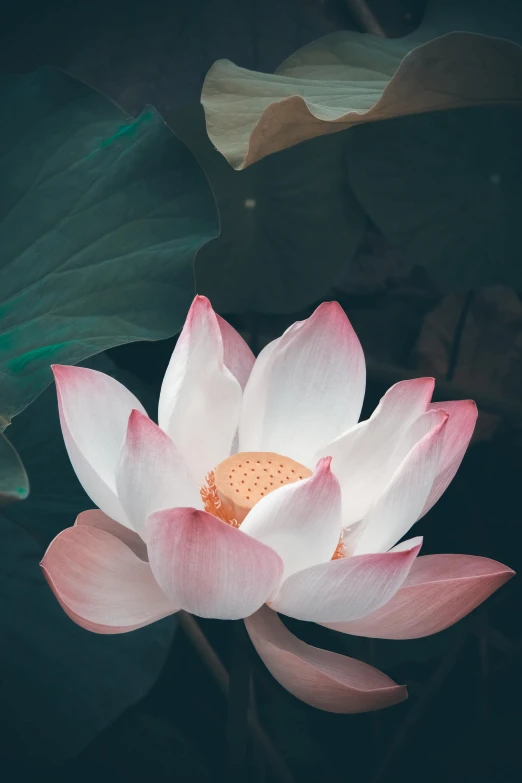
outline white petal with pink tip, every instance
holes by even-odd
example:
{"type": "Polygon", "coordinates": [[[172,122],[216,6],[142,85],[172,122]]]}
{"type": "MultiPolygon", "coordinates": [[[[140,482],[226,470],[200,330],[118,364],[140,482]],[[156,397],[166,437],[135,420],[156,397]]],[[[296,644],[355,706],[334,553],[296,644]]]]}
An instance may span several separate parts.
{"type": "Polygon", "coordinates": [[[240,451],[268,451],[283,454],[311,468],[315,465],[312,458],[319,448],[356,423],[361,411],[365,386],[365,369],[364,356],[358,339],[342,308],[333,301],[319,306],[309,319],[293,324],[283,336],[266,347],[258,359],[246,387],[240,429],[240,451]]]}
{"type": "Polygon", "coordinates": [[[149,419],[138,411],[133,411],[130,417],[125,441],[117,468],[116,483],[120,501],[135,530],[145,539],[145,524],[147,516],[155,510],[180,506],[202,507],[199,490],[181,456],[168,435],[149,419]]]}
{"type": "Polygon", "coordinates": [[[188,508],[177,508],[152,513],[147,519],[147,542],[150,564],[158,583],[171,600],[182,608],[199,616],[221,619],[240,619],[251,614],[272,597],[281,580],[283,569],[282,561],[273,550],[238,529],[228,525],[206,512],[188,508]]]}
{"type": "Polygon", "coordinates": [[[328,624],[332,629],[354,635],[390,639],[409,639],[423,637],[442,631],[467,615],[514,575],[513,571],[504,565],[488,558],[451,554],[442,554],[418,557],[401,588],[390,601],[380,608],[360,620],[328,624]]]}
{"type": "Polygon", "coordinates": [[[268,545],[278,553],[284,562],[284,575],[287,579],[291,574],[318,563],[329,561],[332,557],[339,542],[341,531],[341,495],[338,482],[331,472],[329,459],[325,458],[319,462],[313,474],[309,478],[281,487],[260,500],[249,512],[241,526],[241,530],[268,545]]]}
{"type": "MultiPolygon", "coordinates": [[[[363,554],[371,552],[387,551],[405,535],[418,518],[420,513],[426,502],[438,471],[444,431],[448,416],[444,411],[434,411],[423,416],[432,423],[436,422],[430,431],[416,443],[403,461],[379,499],[369,511],[364,520],[362,530],[353,554],[363,554]]],[[[414,424],[423,430],[425,421],[414,424]]]]}
{"type": "Polygon", "coordinates": [[[127,526],[132,526],[118,499],[116,488],[116,468],[126,433],[128,420],[132,410],[136,409],[146,415],[144,408],[135,396],[115,379],[100,372],[81,367],[54,365],[53,370],[56,382],[61,426],[66,447],[73,467],[83,487],[93,502],[110,517],[127,526]]]}
{"type": "Polygon", "coordinates": [[[353,620],[363,617],[388,602],[402,585],[408,574],[422,545],[422,538],[417,538],[403,544],[400,550],[393,552],[363,555],[335,560],[296,573],[284,582],[275,598],[270,605],[275,610],[300,620],[320,623],[353,620]]]}
{"type": "Polygon", "coordinates": [[[368,510],[372,503],[376,501],[400,464],[401,458],[396,454],[397,446],[408,427],[426,411],[433,392],[434,382],[432,378],[421,378],[397,383],[388,390],[369,419],[358,424],[319,450],[315,457],[332,456],[332,469],[340,483],[343,494],[343,525],[347,527],[361,520],[368,510]]]}
{"type": "Polygon", "coordinates": [[[223,337],[216,315],[205,297],[198,296],[193,302],[164,377],[160,395],[158,417],[159,426],[169,435],[189,468],[197,485],[202,485],[208,472],[230,455],[239,422],[242,395],[240,383],[225,364],[223,337]]]}

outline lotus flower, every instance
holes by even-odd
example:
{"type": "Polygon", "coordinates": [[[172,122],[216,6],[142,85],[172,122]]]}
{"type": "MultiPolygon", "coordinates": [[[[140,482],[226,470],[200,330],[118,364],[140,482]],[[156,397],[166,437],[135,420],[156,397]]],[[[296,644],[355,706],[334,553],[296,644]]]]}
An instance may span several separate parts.
{"type": "Polygon", "coordinates": [[[473,401],[430,403],[435,381],[430,378],[403,381],[389,388],[370,419],[358,423],[365,389],[365,364],[361,344],[338,303],[324,303],[306,320],[296,323],[255,357],[238,333],[214,311],[205,296],[194,299],[161,387],[157,425],[149,418],[137,398],[113,378],[92,370],[71,366],[54,366],[62,431],[69,456],[79,480],[97,508],[80,514],[74,526],[59,533],[41,561],[46,577],[64,611],[78,624],[96,633],[120,633],[134,630],[182,609],[204,618],[244,619],[252,643],[274,677],[295,696],[316,707],[333,712],[364,712],[404,700],[407,691],[382,673],[362,662],[305,644],[286,629],[278,613],[356,635],[393,639],[423,637],[452,625],[488,597],[514,574],[508,567],[486,558],[450,554],[419,557],[421,537],[400,541],[440,497],[456,473],[472,434],[478,412],[473,401]]]}

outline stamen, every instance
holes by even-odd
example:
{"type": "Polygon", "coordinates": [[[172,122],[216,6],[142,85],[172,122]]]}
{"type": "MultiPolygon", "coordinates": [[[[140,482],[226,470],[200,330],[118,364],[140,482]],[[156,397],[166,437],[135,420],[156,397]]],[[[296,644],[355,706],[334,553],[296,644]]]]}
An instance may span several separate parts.
{"type": "Polygon", "coordinates": [[[343,541],[343,536],[341,533],[341,537],[338,544],[336,549],[331,559],[333,560],[345,558],[347,554],[345,545],[343,541]]]}
{"type": "Polygon", "coordinates": [[[215,516],[234,527],[240,527],[236,519],[230,517],[223,505],[220,499],[216,488],[214,471],[210,471],[206,477],[206,485],[200,488],[200,493],[204,506],[205,511],[215,516]]]}

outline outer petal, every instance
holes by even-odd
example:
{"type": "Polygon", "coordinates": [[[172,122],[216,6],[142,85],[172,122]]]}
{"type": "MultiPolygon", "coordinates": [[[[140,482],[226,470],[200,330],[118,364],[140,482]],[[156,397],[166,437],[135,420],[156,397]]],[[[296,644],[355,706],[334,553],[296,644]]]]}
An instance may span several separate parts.
{"type": "Polygon", "coordinates": [[[296,572],[318,563],[329,561],[334,553],[341,535],[341,495],[338,482],[330,469],[330,458],[325,458],[319,462],[313,474],[307,479],[283,486],[261,499],[247,515],[241,526],[241,530],[266,544],[278,553],[284,562],[285,578],[296,572]]]}
{"type": "Polygon", "coordinates": [[[363,353],[358,339],[341,307],[335,302],[321,304],[309,319],[293,324],[282,337],[267,346],[258,358],[246,387],[240,429],[240,451],[271,451],[284,454],[310,467],[314,467],[313,456],[320,447],[357,422],[362,407],[365,385],[365,366],[363,353]]]}
{"type": "Polygon", "coordinates": [[[216,315],[206,297],[197,296],[192,305],[168,366],[161,389],[159,404],[159,425],[171,438],[187,464],[197,485],[203,484],[207,473],[230,455],[239,420],[242,396],[240,383],[226,366],[224,359],[225,352],[222,334],[216,315]]]}
{"type": "Polygon", "coordinates": [[[470,441],[476,424],[478,413],[476,403],[470,400],[435,403],[429,407],[436,409],[443,409],[450,415],[446,426],[438,474],[435,480],[429,496],[420,516],[424,515],[440,498],[453,479],[461,463],[470,441]]]}
{"type": "Polygon", "coordinates": [[[147,524],[148,549],[151,566],[157,581],[171,600],[182,608],[199,616],[220,619],[240,619],[254,612],[273,595],[281,580],[283,565],[278,555],[267,546],[205,512],[189,508],[177,508],[155,512],[148,517],[147,524]]]}
{"type": "Polygon", "coordinates": [[[137,409],[146,415],[144,408],[135,396],[116,380],[100,372],[76,366],[52,365],[56,383],[60,420],[65,443],[72,465],[83,487],[93,502],[110,517],[125,525],[131,525],[117,497],[115,481],[116,466],[125,437],[128,419],[132,410],[137,409]]]}
{"type": "Polygon", "coordinates": [[[467,615],[514,575],[513,571],[506,566],[490,559],[465,555],[442,554],[418,557],[402,587],[387,604],[364,618],[350,622],[327,624],[330,628],[354,635],[390,639],[409,639],[427,636],[445,629],[467,615]]]}
{"type": "Polygon", "coordinates": [[[136,531],[144,538],[146,518],[152,511],[179,506],[202,506],[199,490],[184,461],[168,435],[164,432],[146,416],[135,410],[130,415],[125,443],[121,454],[116,473],[116,485],[121,504],[136,531]]]}
{"type": "MultiPolygon", "coordinates": [[[[354,554],[362,554],[372,552],[386,551],[405,535],[417,519],[425,503],[437,474],[445,426],[448,418],[444,411],[433,411],[434,416],[425,414],[426,419],[438,422],[411,449],[379,499],[366,515],[360,537],[355,547],[354,554]]],[[[414,422],[414,427],[423,426],[423,422],[414,422]]],[[[411,437],[415,443],[415,435],[411,437]]]]}
{"type": "Polygon", "coordinates": [[[224,319],[220,316],[216,314],[217,322],[219,326],[223,343],[224,353],[224,364],[232,374],[238,381],[242,390],[244,390],[255,362],[255,356],[245,341],[237,331],[224,319]]]}
{"type": "Polygon", "coordinates": [[[128,632],[149,624],[175,612],[178,608],[162,592],[155,580],[149,565],[138,558],[122,541],[103,530],[89,525],[80,524],[62,531],[50,544],[41,563],[45,576],[62,607],[73,620],[88,630],[103,634],[128,632]]]}
{"type": "Polygon", "coordinates": [[[292,694],[313,707],[335,713],[358,713],[380,709],[403,701],[407,696],[406,688],[395,684],[389,677],[371,666],[351,658],[313,647],[301,641],[288,631],[274,611],[264,607],[245,621],[246,628],[259,655],[275,679],[292,694]]]}
{"type": "Polygon", "coordinates": [[[349,557],[317,565],[293,575],[283,583],[277,596],[270,604],[273,609],[297,619],[321,623],[354,620],[365,616],[387,603],[402,585],[408,574],[422,545],[422,537],[404,543],[400,549],[392,552],[349,557]]]}
{"type": "Polygon", "coordinates": [[[347,527],[362,519],[373,502],[377,500],[400,463],[400,459],[396,452],[397,446],[412,423],[427,410],[434,388],[434,378],[421,378],[399,382],[391,387],[382,398],[370,419],[360,423],[319,450],[315,457],[332,456],[332,469],[339,480],[343,495],[343,525],[347,527]]]}
{"type": "Polygon", "coordinates": [[[98,509],[92,509],[80,513],[76,519],[75,526],[83,525],[102,530],[119,539],[143,561],[147,561],[148,557],[146,545],[140,536],[136,532],[112,519],[98,509]]]}

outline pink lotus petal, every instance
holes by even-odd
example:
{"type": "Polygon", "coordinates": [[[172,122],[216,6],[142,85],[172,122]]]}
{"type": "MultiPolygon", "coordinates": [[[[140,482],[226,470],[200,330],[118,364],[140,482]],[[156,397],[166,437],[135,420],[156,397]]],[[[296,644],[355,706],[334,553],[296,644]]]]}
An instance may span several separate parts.
{"type": "Polygon", "coordinates": [[[330,561],[296,573],[283,583],[276,597],[270,604],[272,609],[300,620],[322,623],[355,620],[365,616],[387,603],[402,585],[408,574],[422,545],[422,538],[416,538],[402,544],[401,548],[393,552],[363,555],[330,561]]]}
{"type": "Polygon", "coordinates": [[[220,619],[240,619],[254,612],[273,595],[281,580],[283,565],[278,555],[267,546],[208,513],[190,508],[178,508],[154,512],[147,519],[147,538],[150,563],[157,581],[171,600],[182,608],[199,616],[220,619]]]}
{"type": "Polygon", "coordinates": [[[429,411],[421,417],[422,421],[417,420],[413,426],[424,432],[425,419],[434,426],[413,446],[377,502],[370,509],[363,522],[364,526],[356,545],[354,553],[358,555],[373,552],[386,551],[405,535],[418,518],[428,496],[438,471],[445,425],[448,417],[444,411],[429,411]]]}
{"type": "Polygon", "coordinates": [[[267,346],[259,355],[246,387],[240,429],[240,451],[270,451],[288,456],[309,467],[314,467],[313,457],[319,448],[356,423],[360,414],[365,388],[365,363],[360,343],[343,310],[336,302],[322,303],[309,319],[294,324],[279,338],[267,346]]]}
{"type": "Polygon", "coordinates": [[[408,639],[424,637],[441,631],[457,622],[478,606],[514,575],[513,571],[503,564],[487,558],[453,554],[423,556],[417,558],[403,586],[387,604],[366,617],[352,622],[327,624],[330,628],[350,634],[375,638],[396,639],[408,639]]]}
{"type": "Polygon", "coordinates": [[[145,538],[145,522],[148,515],[155,510],[180,506],[203,507],[198,488],[181,456],[168,435],[146,416],[135,410],[130,415],[125,443],[121,454],[116,473],[116,485],[121,504],[136,531],[145,538]]]}
{"type": "Polygon", "coordinates": [[[453,479],[461,463],[473,434],[478,414],[476,403],[471,400],[462,400],[437,403],[430,406],[432,408],[445,410],[449,415],[444,437],[438,473],[427,501],[420,515],[422,517],[440,498],[453,479]]]}
{"type": "Polygon", "coordinates": [[[113,378],[100,372],[76,366],[53,365],[52,369],[55,377],[61,425],[65,443],[72,465],[84,489],[94,503],[110,517],[127,526],[131,526],[117,496],[115,482],[116,467],[127,429],[127,423],[131,412],[134,408],[146,415],[142,405],[133,394],[113,378]]]}
{"type": "MultiPolygon", "coordinates": [[[[171,438],[191,471],[194,480],[199,487],[204,484],[207,473],[230,455],[239,422],[242,395],[240,383],[226,366],[224,358],[225,350],[221,329],[216,315],[206,297],[197,296],[194,300],[168,366],[161,388],[158,417],[159,425],[171,438]]],[[[227,348],[229,355],[234,352],[234,347],[229,344],[227,348]]]]}
{"type": "Polygon", "coordinates": [[[143,561],[148,561],[148,557],[146,545],[142,538],[134,530],[122,525],[109,517],[98,509],[91,509],[80,513],[76,519],[75,525],[84,525],[96,528],[104,531],[119,539],[143,561]]]}
{"type": "Polygon", "coordinates": [[[177,607],[164,595],[155,580],[149,565],[141,560],[120,540],[104,530],[88,525],[80,524],[62,531],[50,544],[41,563],[46,578],[62,607],[75,622],[88,630],[102,634],[125,633],[149,624],[177,611],[177,607]]]}
{"type": "Polygon", "coordinates": [[[391,387],[382,398],[371,417],[341,435],[318,451],[315,457],[332,456],[332,469],[339,480],[345,501],[343,505],[343,525],[347,527],[361,520],[373,502],[377,500],[407,452],[401,455],[397,453],[397,446],[412,423],[426,412],[433,392],[434,378],[419,378],[400,382],[391,387]]]}
{"type": "Polygon", "coordinates": [[[237,331],[224,319],[220,316],[216,314],[216,318],[220,329],[223,342],[224,354],[224,364],[232,374],[238,381],[243,391],[249,377],[255,362],[255,356],[245,341],[237,331]]]}
{"type": "Polygon", "coordinates": [[[241,526],[242,531],[271,547],[283,559],[286,579],[294,573],[318,563],[329,561],[337,548],[341,534],[341,495],[338,482],[330,469],[330,458],[320,460],[313,474],[309,478],[281,487],[261,499],[248,513],[241,526]]]}
{"type": "Polygon", "coordinates": [[[335,713],[357,713],[375,710],[396,704],[407,698],[407,688],[398,685],[380,671],[360,661],[331,652],[313,647],[303,642],[289,632],[275,613],[266,606],[245,620],[246,628],[259,655],[275,679],[292,694],[313,707],[335,713]]]}

